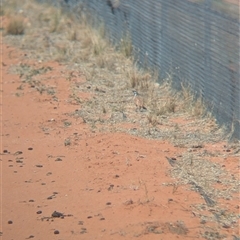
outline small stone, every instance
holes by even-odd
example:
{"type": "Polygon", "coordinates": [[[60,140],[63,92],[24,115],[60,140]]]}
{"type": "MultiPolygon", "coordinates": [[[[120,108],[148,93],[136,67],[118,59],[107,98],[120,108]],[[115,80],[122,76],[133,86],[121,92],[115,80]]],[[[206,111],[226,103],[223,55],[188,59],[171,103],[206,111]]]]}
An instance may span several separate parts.
{"type": "Polygon", "coordinates": [[[28,150],[33,150],[33,148],[31,147],[29,147],[28,150]]]}
{"type": "Polygon", "coordinates": [[[37,211],[37,214],[41,214],[43,212],[41,211],[37,211]]]}
{"type": "Polygon", "coordinates": [[[23,153],[22,151],[18,151],[13,154],[15,155],[19,155],[23,153]]]}
{"type": "Polygon", "coordinates": [[[27,238],[25,239],[28,239],[34,238],[34,235],[31,235],[27,238]]]}
{"type": "Polygon", "coordinates": [[[108,189],[108,191],[111,191],[113,189],[114,185],[112,184],[111,183],[108,189]]]}
{"type": "Polygon", "coordinates": [[[8,224],[13,224],[13,222],[14,221],[10,220],[9,219],[8,224]]]}
{"type": "Polygon", "coordinates": [[[3,153],[8,153],[8,150],[5,149],[4,151],[3,149],[3,153]]]}
{"type": "Polygon", "coordinates": [[[125,203],[124,201],[124,205],[132,205],[133,204],[133,200],[131,198],[129,201],[128,199],[125,203]]]}
{"type": "Polygon", "coordinates": [[[111,202],[107,202],[106,205],[111,205],[111,202]]]}
{"type": "Polygon", "coordinates": [[[69,139],[65,139],[64,144],[66,146],[70,146],[71,144],[71,140],[69,139]]]}
{"type": "Polygon", "coordinates": [[[52,213],[52,217],[56,218],[63,217],[64,217],[63,213],[62,213],[55,211],[52,213]]]}
{"type": "Polygon", "coordinates": [[[87,233],[87,229],[85,228],[81,228],[81,230],[80,234],[82,234],[87,233]]]}
{"type": "Polygon", "coordinates": [[[59,234],[60,233],[57,229],[56,231],[55,229],[54,234],[59,234]]]}
{"type": "Polygon", "coordinates": [[[38,167],[40,168],[44,166],[39,164],[35,166],[38,167]]]}

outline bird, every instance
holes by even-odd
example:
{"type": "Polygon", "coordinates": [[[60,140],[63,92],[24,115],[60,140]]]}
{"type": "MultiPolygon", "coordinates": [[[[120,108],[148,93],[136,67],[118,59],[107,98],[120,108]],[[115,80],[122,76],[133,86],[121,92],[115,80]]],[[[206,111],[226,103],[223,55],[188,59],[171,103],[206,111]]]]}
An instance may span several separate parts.
{"type": "Polygon", "coordinates": [[[137,109],[135,110],[139,109],[140,111],[144,109],[147,110],[147,109],[144,105],[144,101],[143,96],[142,98],[136,90],[133,90],[134,97],[133,98],[134,104],[135,104],[137,109]]]}

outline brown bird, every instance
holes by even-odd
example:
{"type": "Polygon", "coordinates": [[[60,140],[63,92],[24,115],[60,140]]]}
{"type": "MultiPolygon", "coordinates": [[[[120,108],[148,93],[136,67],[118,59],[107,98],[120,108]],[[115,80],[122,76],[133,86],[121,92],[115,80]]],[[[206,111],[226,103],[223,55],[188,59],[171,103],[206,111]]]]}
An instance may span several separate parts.
{"type": "Polygon", "coordinates": [[[136,90],[133,90],[134,97],[133,98],[134,104],[135,104],[137,109],[135,110],[138,110],[139,108],[140,111],[144,109],[147,110],[147,109],[144,105],[144,101],[143,96],[142,98],[136,90]]]}

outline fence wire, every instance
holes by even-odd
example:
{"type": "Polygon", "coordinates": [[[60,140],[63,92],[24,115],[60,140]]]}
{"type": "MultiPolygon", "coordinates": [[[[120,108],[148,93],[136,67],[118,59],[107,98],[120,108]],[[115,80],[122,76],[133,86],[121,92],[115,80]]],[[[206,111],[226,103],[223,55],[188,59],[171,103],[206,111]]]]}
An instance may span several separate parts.
{"type": "Polygon", "coordinates": [[[240,23],[239,16],[240,6],[238,0],[151,0],[63,0],[73,11],[77,4],[81,4],[97,18],[102,19],[109,34],[111,39],[116,43],[127,34],[130,34],[139,64],[143,66],[147,64],[160,70],[161,78],[165,78],[167,73],[171,73],[173,77],[174,86],[179,89],[182,82],[189,84],[197,97],[202,97],[209,108],[214,114],[220,124],[225,124],[232,132],[234,137],[240,138],[240,63],[239,59],[240,51],[239,40],[240,23]]]}

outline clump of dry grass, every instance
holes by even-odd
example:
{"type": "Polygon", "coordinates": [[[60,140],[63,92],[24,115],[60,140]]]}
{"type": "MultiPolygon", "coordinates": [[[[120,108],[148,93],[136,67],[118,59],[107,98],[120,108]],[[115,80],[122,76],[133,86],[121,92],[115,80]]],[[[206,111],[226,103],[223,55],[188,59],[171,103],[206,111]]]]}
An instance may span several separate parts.
{"type": "Polygon", "coordinates": [[[137,87],[139,84],[141,80],[142,76],[142,74],[140,74],[140,73],[136,68],[135,66],[128,74],[128,75],[130,82],[130,86],[133,88],[137,87]]]}
{"type": "Polygon", "coordinates": [[[153,83],[152,76],[150,72],[139,69],[139,68],[135,63],[130,69],[128,73],[127,71],[127,76],[130,82],[130,87],[139,89],[140,90],[145,91],[149,90],[153,83]]]}
{"type": "Polygon", "coordinates": [[[75,27],[71,27],[73,28],[69,29],[68,34],[69,34],[68,39],[71,41],[77,41],[78,39],[78,33],[76,28],[75,27]]]}
{"type": "Polygon", "coordinates": [[[58,32],[62,32],[60,31],[69,25],[66,23],[66,19],[64,15],[62,13],[61,9],[50,6],[45,5],[46,7],[46,9],[45,9],[39,13],[37,19],[39,24],[43,27],[47,27],[49,32],[51,33],[58,32]]]}
{"type": "Polygon", "coordinates": [[[155,109],[156,109],[156,113],[159,117],[159,115],[164,115],[170,113],[174,113],[176,111],[177,105],[177,98],[173,96],[171,96],[164,101],[162,101],[162,103],[157,105],[155,109]]]}
{"type": "Polygon", "coordinates": [[[60,61],[64,61],[68,58],[69,54],[69,46],[68,46],[64,44],[58,44],[57,46],[56,44],[56,48],[57,52],[56,50],[55,60],[62,62],[60,61]]]}
{"type": "Polygon", "coordinates": [[[52,11],[51,15],[50,24],[50,32],[52,33],[60,30],[61,29],[61,25],[62,15],[63,17],[61,10],[62,9],[55,9],[55,7],[52,11]]]}
{"type": "Polygon", "coordinates": [[[15,0],[10,0],[8,1],[1,1],[0,10],[1,8],[1,14],[6,16],[10,16],[16,13],[15,11],[16,7],[18,4],[19,3],[15,0]]]}
{"type": "MultiPolygon", "coordinates": [[[[148,110],[146,118],[146,122],[150,124],[152,127],[156,127],[157,125],[162,124],[162,120],[169,116],[180,115],[186,118],[202,119],[198,124],[196,120],[196,129],[199,129],[199,135],[201,133],[200,128],[208,126],[208,132],[211,132],[220,137],[223,132],[217,132],[218,127],[216,123],[208,125],[212,118],[211,114],[207,114],[206,108],[202,99],[196,98],[188,86],[182,85],[182,91],[175,91],[172,86],[172,80],[171,76],[161,82],[161,84],[156,84],[156,80],[158,79],[158,71],[151,71],[148,69],[144,70],[139,68],[136,64],[133,64],[126,73],[126,76],[129,81],[128,87],[136,89],[145,97],[145,106],[148,110]]],[[[166,133],[162,134],[158,133],[158,131],[153,128],[149,134],[144,131],[141,133],[145,136],[147,134],[154,138],[158,136],[167,136],[176,143],[181,135],[182,128],[175,128],[169,125],[167,128],[166,133]]],[[[202,134],[201,138],[205,138],[205,140],[214,138],[211,136],[207,136],[207,132],[202,134]]],[[[195,142],[198,137],[193,134],[191,134],[195,142]]],[[[185,143],[192,141],[190,139],[184,139],[185,143]]]]}
{"type": "Polygon", "coordinates": [[[7,25],[6,29],[6,33],[10,35],[20,35],[24,34],[25,30],[25,26],[23,17],[19,16],[13,16],[9,19],[9,23],[7,25]]]}
{"type": "Polygon", "coordinates": [[[128,58],[131,57],[132,57],[133,52],[133,48],[131,39],[130,34],[125,34],[127,35],[123,37],[120,41],[120,50],[124,55],[124,56],[128,58]]]}
{"type": "Polygon", "coordinates": [[[182,82],[181,86],[181,90],[182,106],[183,110],[185,110],[189,112],[191,116],[198,117],[203,117],[207,110],[202,99],[200,98],[196,98],[196,97],[193,93],[190,86],[188,85],[184,85],[182,82]]]}
{"type": "Polygon", "coordinates": [[[158,116],[175,113],[178,109],[179,95],[175,90],[174,92],[171,86],[171,82],[168,78],[159,85],[154,82],[151,82],[151,86],[150,84],[148,88],[149,96],[148,105],[152,112],[157,116],[158,116]]]}
{"type": "Polygon", "coordinates": [[[148,121],[152,126],[156,126],[159,122],[158,121],[157,115],[153,113],[149,113],[147,116],[148,121]]]}

